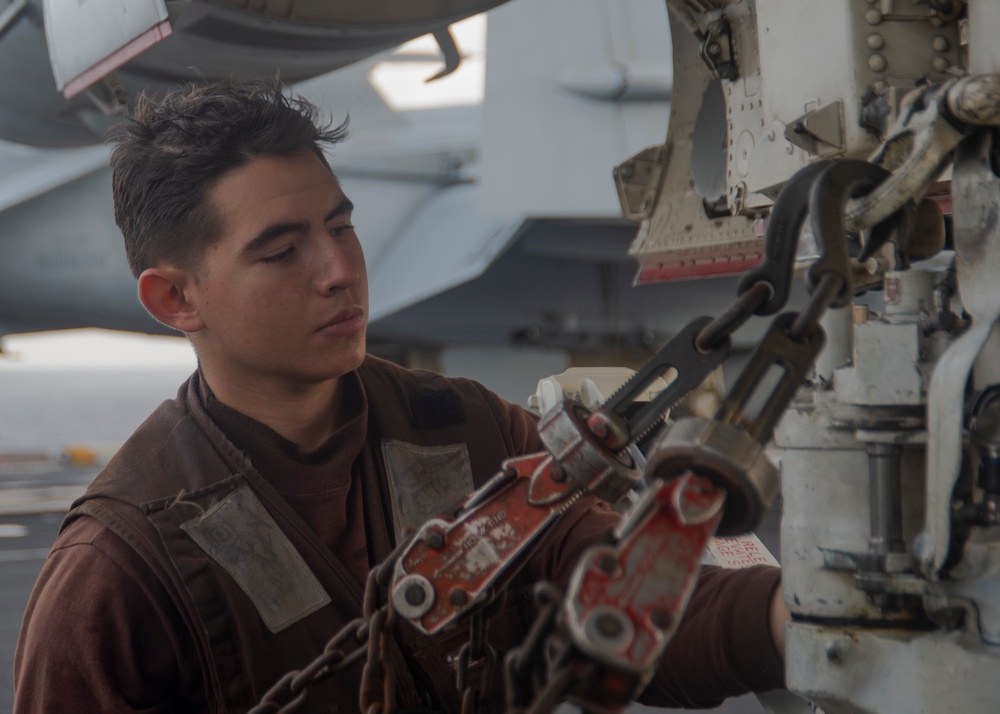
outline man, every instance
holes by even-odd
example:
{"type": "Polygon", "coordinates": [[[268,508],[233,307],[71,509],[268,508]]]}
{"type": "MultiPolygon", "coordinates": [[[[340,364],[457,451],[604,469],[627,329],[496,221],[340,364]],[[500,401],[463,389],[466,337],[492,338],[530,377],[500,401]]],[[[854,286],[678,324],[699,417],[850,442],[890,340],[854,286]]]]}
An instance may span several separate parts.
{"type": "MultiPolygon", "coordinates": [[[[346,127],[317,127],[315,108],[269,84],[208,86],[140,100],[131,120],[118,129],[112,161],[116,216],[142,303],[155,319],[188,335],[198,355],[200,369],[138,429],[69,513],[28,604],[16,655],[16,712],[231,712],[247,710],[286,671],[301,668],[321,652],[328,638],[361,612],[362,587],[369,569],[388,555],[399,536],[486,480],[507,457],[541,450],[532,417],[473,382],[406,370],[365,355],[368,300],[365,265],[348,200],[320,148],[344,139],[346,127]]],[[[708,706],[731,694],[780,686],[783,612],[773,568],[736,572],[706,571],[657,678],[644,696],[653,703],[708,706]]],[[[545,579],[563,584],[582,550],[618,520],[603,503],[584,497],[570,510],[512,587],[505,608],[492,620],[491,641],[501,651],[519,643],[531,621],[530,583],[545,579]]],[[[459,711],[452,664],[466,632],[421,639],[404,627],[383,654],[397,675],[400,708],[425,711],[459,711]]],[[[337,674],[310,696],[309,711],[357,711],[359,667],[337,674]]],[[[496,692],[483,696],[487,708],[501,704],[496,692]]]]}

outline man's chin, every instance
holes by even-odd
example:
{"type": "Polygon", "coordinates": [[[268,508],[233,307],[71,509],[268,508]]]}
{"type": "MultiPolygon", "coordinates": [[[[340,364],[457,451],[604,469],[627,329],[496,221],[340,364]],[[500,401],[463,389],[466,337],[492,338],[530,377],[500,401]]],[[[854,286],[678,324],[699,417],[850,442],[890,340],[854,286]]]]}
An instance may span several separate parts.
{"type": "Polygon", "coordinates": [[[363,344],[354,356],[354,360],[352,361],[352,365],[348,371],[348,372],[352,372],[356,370],[361,367],[364,362],[366,357],[366,352],[363,344]]]}
{"type": "Polygon", "coordinates": [[[330,379],[335,379],[345,375],[358,369],[363,363],[366,357],[365,344],[364,343],[347,353],[341,352],[337,357],[335,365],[331,365],[332,369],[325,375],[330,379]]]}

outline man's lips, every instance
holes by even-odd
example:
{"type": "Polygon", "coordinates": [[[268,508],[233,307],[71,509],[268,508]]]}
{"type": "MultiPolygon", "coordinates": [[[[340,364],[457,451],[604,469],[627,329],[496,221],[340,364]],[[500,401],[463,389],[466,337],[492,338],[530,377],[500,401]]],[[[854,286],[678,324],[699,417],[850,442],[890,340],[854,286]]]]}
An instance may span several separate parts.
{"type": "Polygon", "coordinates": [[[319,328],[317,332],[336,335],[353,333],[362,327],[364,320],[364,312],[362,308],[358,307],[354,307],[339,312],[329,321],[319,328]]]}

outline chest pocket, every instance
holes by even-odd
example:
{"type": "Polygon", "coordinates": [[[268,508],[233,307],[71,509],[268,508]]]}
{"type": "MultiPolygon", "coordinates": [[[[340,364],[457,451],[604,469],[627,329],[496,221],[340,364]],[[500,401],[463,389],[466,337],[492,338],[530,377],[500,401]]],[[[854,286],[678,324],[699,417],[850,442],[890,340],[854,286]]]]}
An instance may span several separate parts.
{"type": "Polygon", "coordinates": [[[384,439],[382,443],[382,452],[387,474],[393,513],[394,528],[397,542],[401,539],[405,529],[415,529],[428,519],[443,512],[450,506],[473,490],[473,481],[468,450],[464,443],[439,446],[420,446],[396,440],[384,439]]]}
{"type": "Polygon", "coordinates": [[[331,602],[330,598],[299,553],[248,486],[244,484],[200,515],[181,524],[180,528],[232,577],[254,604],[271,633],[277,633],[331,602]]]}

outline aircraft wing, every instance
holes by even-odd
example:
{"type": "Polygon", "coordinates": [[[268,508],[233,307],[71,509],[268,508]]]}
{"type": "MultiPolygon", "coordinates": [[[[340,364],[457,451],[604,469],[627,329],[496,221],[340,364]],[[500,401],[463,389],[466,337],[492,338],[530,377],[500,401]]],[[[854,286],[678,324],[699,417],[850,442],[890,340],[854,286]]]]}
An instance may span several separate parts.
{"type": "Polygon", "coordinates": [[[477,278],[506,250],[524,222],[524,215],[485,214],[479,207],[479,185],[465,184],[437,194],[425,202],[387,249],[370,261],[371,319],[374,321],[477,278]]]}
{"type": "Polygon", "coordinates": [[[432,32],[444,51],[445,70],[453,69],[461,58],[447,31],[449,24],[489,9],[505,0],[450,0],[446,3],[420,3],[389,0],[343,3],[314,0],[274,3],[248,3],[236,0],[91,0],[81,3],[52,0],[17,0],[0,15],[0,66],[19,70],[0,73],[0,139],[41,146],[78,146],[99,143],[107,127],[120,117],[126,98],[144,90],[160,90],[185,82],[279,76],[287,82],[299,82],[364,59],[416,37],[432,32]]]}
{"type": "Polygon", "coordinates": [[[56,150],[32,147],[4,142],[0,142],[0,165],[4,169],[0,174],[0,212],[47,193],[52,190],[108,166],[109,149],[105,145],[64,150],[56,150]]]}

